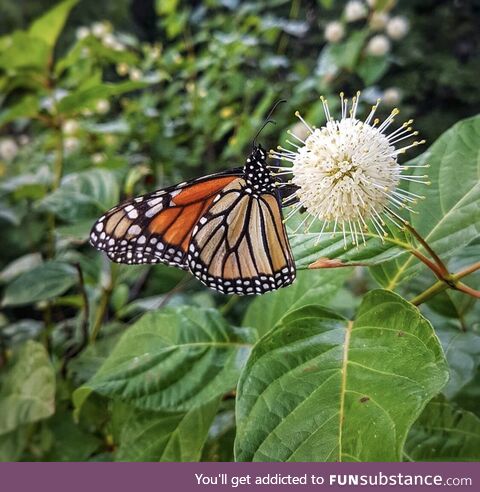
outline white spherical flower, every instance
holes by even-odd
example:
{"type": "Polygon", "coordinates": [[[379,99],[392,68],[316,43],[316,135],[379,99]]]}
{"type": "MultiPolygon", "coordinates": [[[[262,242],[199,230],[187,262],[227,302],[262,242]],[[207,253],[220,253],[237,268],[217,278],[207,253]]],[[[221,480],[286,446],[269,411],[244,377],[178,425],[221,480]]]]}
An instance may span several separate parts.
{"type": "Polygon", "coordinates": [[[64,134],[69,135],[71,135],[76,134],[79,128],[79,125],[77,121],[72,119],[68,119],[70,120],[66,120],[63,124],[62,127],[64,134]]]}
{"type": "Polygon", "coordinates": [[[104,99],[101,99],[96,102],[95,108],[97,112],[98,113],[102,114],[106,114],[110,109],[110,104],[108,100],[104,99]]]}
{"type": "Polygon", "coordinates": [[[115,37],[112,33],[106,32],[102,37],[102,41],[104,45],[105,46],[109,48],[113,49],[117,42],[116,38],[115,37]]]}
{"type": "Polygon", "coordinates": [[[6,138],[0,141],[0,158],[8,162],[14,159],[18,152],[18,146],[13,138],[6,138]]]}
{"type": "Polygon", "coordinates": [[[351,0],[346,4],[344,12],[345,18],[347,22],[354,22],[361,19],[366,17],[367,13],[367,9],[364,3],[358,0],[351,0]]]}
{"type": "Polygon", "coordinates": [[[92,156],[92,162],[97,165],[102,163],[105,159],[105,158],[104,154],[100,153],[94,153],[92,156]]]}
{"type": "Polygon", "coordinates": [[[131,68],[129,72],[129,76],[132,81],[137,81],[141,80],[143,75],[141,70],[137,68],[131,68]]]}
{"type": "Polygon", "coordinates": [[[80,140],[74,137],[68,137],[64,139],[64,149],[65,153],[69,154],[75,151],[79,148],[80,144],[80,140]]]}
{"type": "Polygon", "coordinates": [[[402,95],[400,89],[399,89],[395,87],[390,87],[392,88],[388,88],[384,91],[382,99],[385,104],[392,107],[398,105],[401,101],[402,95]]]}
{"type": "Polygon", "coordinates": [[[84,26],[80,26],[82,27],[77,28],[76,33],[76,38],[79,40],[85,39],[87,37],[91,34],[90,29],[84,26]]]}
{"type": "Polygon", "coordinates": [[[421,197],[399,187],[401,180],[425,182],[426,176],[401,174],[408,167],[399,165],[398,156],[410,148],[419,145],[424,141],[415,141],[402,147],[396,144],[419,134],[410,127],[412,121],[408,121],[393,131],[388,130],[399,111],[395,108],[382,124],[374,117],[379,101],[372,108],[365,120],[357,119],[357,112],[360,92],[356,94],[351,104],[341,95],[341,118],[335,119],[331,116],[327,101],[322,98],[326,119],[325,125],[319,128],[312,127],[296,112],[307,131],[307,138],[302,138],[289,131],[298,143],[287,141],[292,146],[292,150],[283,148],[270,154],[274,157],[289,162],[290,166],[275,167],[279,174],[292,174],[291,183],[297,187],[296,194],[297,202],[287,219],[301,208],[306,209],[306,216],[301,225],[308,222],[305,232],[316,222],[323,223],[319,237],[327,230],[333,233],[342,233],[345,246],[350,239],[353,245],[365,240],[365,232],[370,229],[383,239],[387,234],[384,218],[388,218],[399,227],[404,220],[398,212],[404,209],[411,210],[410,205],[421,197]]]}
{"type": "Polygon", "coordinates": [[[107,23],[105,22],[95,22],[92,26],[91,31],[94,36],[99,38],[103,38],[109,31],[109,27],[107,23]]]}
{"type": "Polygon", "coordinates": [[[409,22],[405,17],[399,16],[391,18],[386,27],[386,32],[391,38],[395,40],[399,40],[405,37],[409,30],[409,22]]]}
{"type": "Polygon", "coordinates": [[[379,31],[384,30],[389,20],[389,16],[387,13],[379,11],[374,11],[370,17],[369,24],[370,28],[375,31],[379,31]]]}
{"type": "Polygon", "coordinates": [[[387,54],[390,50],[391,45],[389,39],[385,36],[380,34],[372,37],[369,41],[366,48],[367,53],[373,56],[383,56],[387,54]]]}
{"type": "Polygon", "coordinates": [[[331,43],[337,43],[342,40],[345,34],[345,30],[343,24],[337,21],[332,21],[327,24],[324,32],[324,36],[327,41],[331,43]]]}
{"type": "Polygon", "coordinates": [[[24,134],[23,134],[19,136],[18,140],[20,144],[21,145],[23,146],[28,144],[30,143],[30,139],[28,135],[24,134]]]}
{"type": "Polygon", "coordinates": [[[127,75],[129,71],[129,67],[127,63],[122,62],[122,63],[117,64],[116,69],[118,75],[123,76],[127,75]]]}
{"type": "Polygon", "coordinates": [[[370,8],[374,8],[376,5],[376,0],[366,0],[367,3],[370,8]]]}

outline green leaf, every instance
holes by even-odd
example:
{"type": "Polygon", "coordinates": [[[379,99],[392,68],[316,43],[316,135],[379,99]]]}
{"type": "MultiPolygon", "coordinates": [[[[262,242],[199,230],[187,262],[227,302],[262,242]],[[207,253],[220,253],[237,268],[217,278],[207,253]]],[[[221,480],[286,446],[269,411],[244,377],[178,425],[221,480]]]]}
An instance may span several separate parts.
{"type": "Polygon", "coordinates": [[[71,265],[57,261],[50,261],[42,264],[29,271],[22,274],[7,286],[1,306],[15,306],[27,304],[56,297],[64,293],[71,287],[77,283],[77,275],[76,271],[71,265]]]}
{"type": "Polygon", "coordinates": [[[243,321],[242,325],[256,328],[261,336],[275,326],[287,313],[309,304],[316,304],[325,305],[335,294],[340,288],[346,279],[351,273],[351,269],[335,269],[318,271],[298,272],[297,278],[291,286],[257,297],[250,303],[243,321]]]}
{"type": "Polygon", "coordinates": [[[480,419],[474,414],[442,401],[433,401],[428,404],[418,420],[413,426],[409,434],[405,447],[405,454],[408,459],[414,461],[480,461],[480,419]]]}
{"type": "Polygon", "coordinates": [[[364,82],[367,86],[371,85],[378,81],[385,73],[389,67],[389,62],[387,57],[369,56],[365,56],[358,65],[357,70],[358,73],[364,82]]]}
{"type": "Polygon", "coordinates": [[[0,436],[9,433],[26,424],[44,419],[52,415],[55,407],[55,373],[45,348],[39,343],[32,341],[27,341],[15,355],[1,380],[0,399],[0,436]]]}
{"type": "Polygon", "coordinates": [[[27,444],[30,431],[29,427],[28,425],[22,426],[11,432],[0,435],[0,462],[5,462],[18,461],[27,444]]]}
{"type": "Polygon", "coordinates": [[[368,30],[358,30],[360,31],[355,31],[350,35],[346,41],[334,45],[330,45],[330,55],[333,61],[338,67],[353,70],[358,60],[368,34],[368,30]]]}
{"type": "Polygon", "coordinates": [[[132,408],[129,416],[125,419],[120,436],[119,447],[115,457],[117,461],[150,461],[173,462],[186,462],[199,461],[208,432],[218,408],[218,397],[209,402],[186,412],[169,413],[151,412],[132,408]]]}
{"type": "Polygon", "coordinates": [[[93,452],[99,448],[102,444],[101,440],[80,427],[73,419],[71,412],[66,412],[58,413],[51,419],[47,423],[52,436],[52,446],[47,455],[42,458],[43,461],[83,461],[89,458],[93,452]]]}
{"type": "Polygon", "coordinates": [[[443,393],[450,399],[454,397],[467,384],[474,378],[477,370],[480,366],[480,334],[474,331],[462,331],[452,322],[445,319],[443,323],[435,323],[436,332],[442,343],[449,366],[450,376],[447,386],[443,389],[443,393]]]}
{"type": "Polygon", "coordinates": [[[58,104],[58,111],[65,114],[72,114],[94,105],[99,99],[106,99],[146,87],[148,84],[142,82],[127,81],[114,84],[112,83],[105,83],[84,89],[79,89],[63,98],[58,104]]]}
{"type": "Polygon", "coordinates": [[[32,23],[29,30],[29,34],[32,36],[42,40],[52,49],[55,44],[57,39],[65,24],[67,18],[71,10],[78,2],[78,0],[65,0],[52,8],[39,18],[32,23]]]}
{"type": "Polygon", "coordinates": [[[59,188],[38,203],[39,210],[51,212],[55,214],[60,218],[65,221],[73,223],[77,223],[82,220],[88,218],[93,220],[98,215],[118,203],[120,196],[120,188],[116,176],[113,172],[103,169],[95,169],[76,173],[72,173],[64,177],[59,188]]]}
{"type": "Polygon", "coordinates": [[[239,381],[237,399],[237,436],[235,446],[236,459],[242,461],[397,461],[402,459],[402,449],[408,430],[431,398],[438,393],[447,381],[448,373],[441,347],[430,324],[417,309],[392,292],[377,290],[366,295],[353,322],[318,307],[308,306],[289,314],[277,328],[266,335],[255,346],[239,381]]]}
{"type": "Polygon", "coordinates": [[[367,266],[377,265],[405,254],[405,251],[392,242],[393,238],[386,238],[383,243],[380,238],[369,235],[365,235],[366,244],[354,245],[348,240],[346,247],[342,234],[337,234],[332,237],[329,235],[318,241],[318,234],[313,233],[295,235],[291,238],[290,242],[294,255],[297,269],[307,269],[312,264],[317,262],[317,268],[324,268],[341,267],[359,264],[367,266]]]}
{"type": "MultiPolygon", "coordinates": [[[[459,122],[443,134],[427,151],[414,161],[415,164],[430,164],[429,174],[431,187],[414,183],[409,188],[411,192],[427,197],[416,206],[418,214],[410,216],[411,223],[442,259],[446,259],[458,249],[464,247],[480,234],[480,182],[478,178],[478,166],[480,151],[480,115],[459,122]]],[[[411,256],[406,256],[393,262],[374,269],[375,278],[384,286],[391,289],[418,271],[418,262],[411,256]]],[[[424,169],[417,169],[418,173],[424,174],[424,169]]]]}
{"type": "Polygon", "coordinates": [[[26,118],[35,116],[38,112],[39,108],[39,99],[35,96],[29,95],[23,97],[20,101],[6,109],[0,112],[0,126],[4,125],[16,119],[21,118],[26,118]]]}
{"type": "Polygon", "coordinates": [[[91,390],[106,396],[126,402],[143,409],[163,411],[187,411],[229,391],[236,385],[240,372],[249,354],[253,338],[251,330],[233,328],[221,317],[217,311],[184,306],[154,311],[145,315],[125,333],[99,371],[86,385],[75,392],[74,398],[78,408],[91,390]]]}
{"type": "Polygon", "coordinates": [[[10,41],[5,49],[0,52],[0,67],[9,70],[23,70],[27,69],[42,70],[46,70],[49,57],[49,47],[43,40],[32,36],[22,31],[16,31],[10,37],[10,41]]]}

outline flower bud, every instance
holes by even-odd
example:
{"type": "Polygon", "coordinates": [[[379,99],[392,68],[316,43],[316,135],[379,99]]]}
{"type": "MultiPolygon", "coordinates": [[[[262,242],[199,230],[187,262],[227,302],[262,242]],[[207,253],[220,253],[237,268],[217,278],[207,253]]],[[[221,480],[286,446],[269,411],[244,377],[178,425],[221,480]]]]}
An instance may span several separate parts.
{"type": "Polygon", "coordinates": [[[399,40],[403,38],[408,33],[409,29],[409,22],[405,17],[399,16],[391,18],[386,27],[386,32],[391,38],[395,40],[399,40]]]}
{"type": "Polygon", "coordinates": [[[354,22],[363,18],[367,16],[367,11],[366,7],[362,1],[356,0],[351,0],[346,4],[344,12],[346,21],[349,22],[354,22]]]}
{"type": "Polygon", "coordinates": [[[6,138],[0,141],[0,158],[1,158],[8,162],[14,159],[18,152],[18,146],[13,138],[6,138]]]}
{"type": "Polygon", "coordinates": [[[366,49],[368,54],[375,56],[383,56],[387,54],[390,50],[390,40],[385,36],[380,34],[372,37],[368,43],[366,49]]]}
{"type": "Polygon", "coordinates": [[[324,36],[327,41],[331,43],[337,43],[342,40],[345,34],[345,31],[342,23],[337,21],[332,21],[327,24],[324,31],[324,36]]]}

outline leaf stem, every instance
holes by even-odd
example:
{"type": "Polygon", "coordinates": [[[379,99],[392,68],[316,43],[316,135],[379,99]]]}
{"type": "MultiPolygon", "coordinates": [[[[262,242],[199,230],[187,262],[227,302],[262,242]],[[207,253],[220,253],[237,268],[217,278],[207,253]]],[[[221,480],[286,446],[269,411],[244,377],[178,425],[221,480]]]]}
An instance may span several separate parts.
{"type": "Polygon", "coordinates": [[[417,306],[423,303],[435,295],[445,290],[450,287],[463,292],[476,298],[480,298],[480,292],[467,286],[459,281],[460,279],[480,269],[480,262],[477,262],[454,274],[449,274],[450,283],[447,284],[444,280],[439,280],[423,292],[415,297],[410,302],[417,306]]]}
{"type": "Polygon", "coordinates": [[[409,222],[405,221],[404,224],[405,228],[412,234],[431,256],[438,267],[439,273],[443,276],[449,275],[448,269],[440,258],[427,242],[409,222]]]}
{"type": "Polygon", "coordinates": [[[92,329],[90,336],[89,343],[92,344],[94,343],[99,333],[105,317],[108,307],[110,299],[113,289],[115,280],[116,266],[115,264],[109,262],[109,278],[105,286],[103,286],[99,303],[92,329]]]}

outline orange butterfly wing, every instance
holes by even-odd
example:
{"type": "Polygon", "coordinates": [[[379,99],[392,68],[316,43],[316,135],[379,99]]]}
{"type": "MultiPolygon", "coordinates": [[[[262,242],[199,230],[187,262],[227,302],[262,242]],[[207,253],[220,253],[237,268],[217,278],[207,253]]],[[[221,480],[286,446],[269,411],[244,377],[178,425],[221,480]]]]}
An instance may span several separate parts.
{"type": "Polygon", "coordinates": [[[229,174],[223,173],[202,178],[132,199],[110,210],[95,223],[90,234],[90,242],[95,248],[105,251],[111,260],[121,263],[133,264],[156,263],[161,262],[188,270],[187,253],[192,232],[201,217],[206,213],[221,190],[238,178],[238,174],[229,174]]]}

